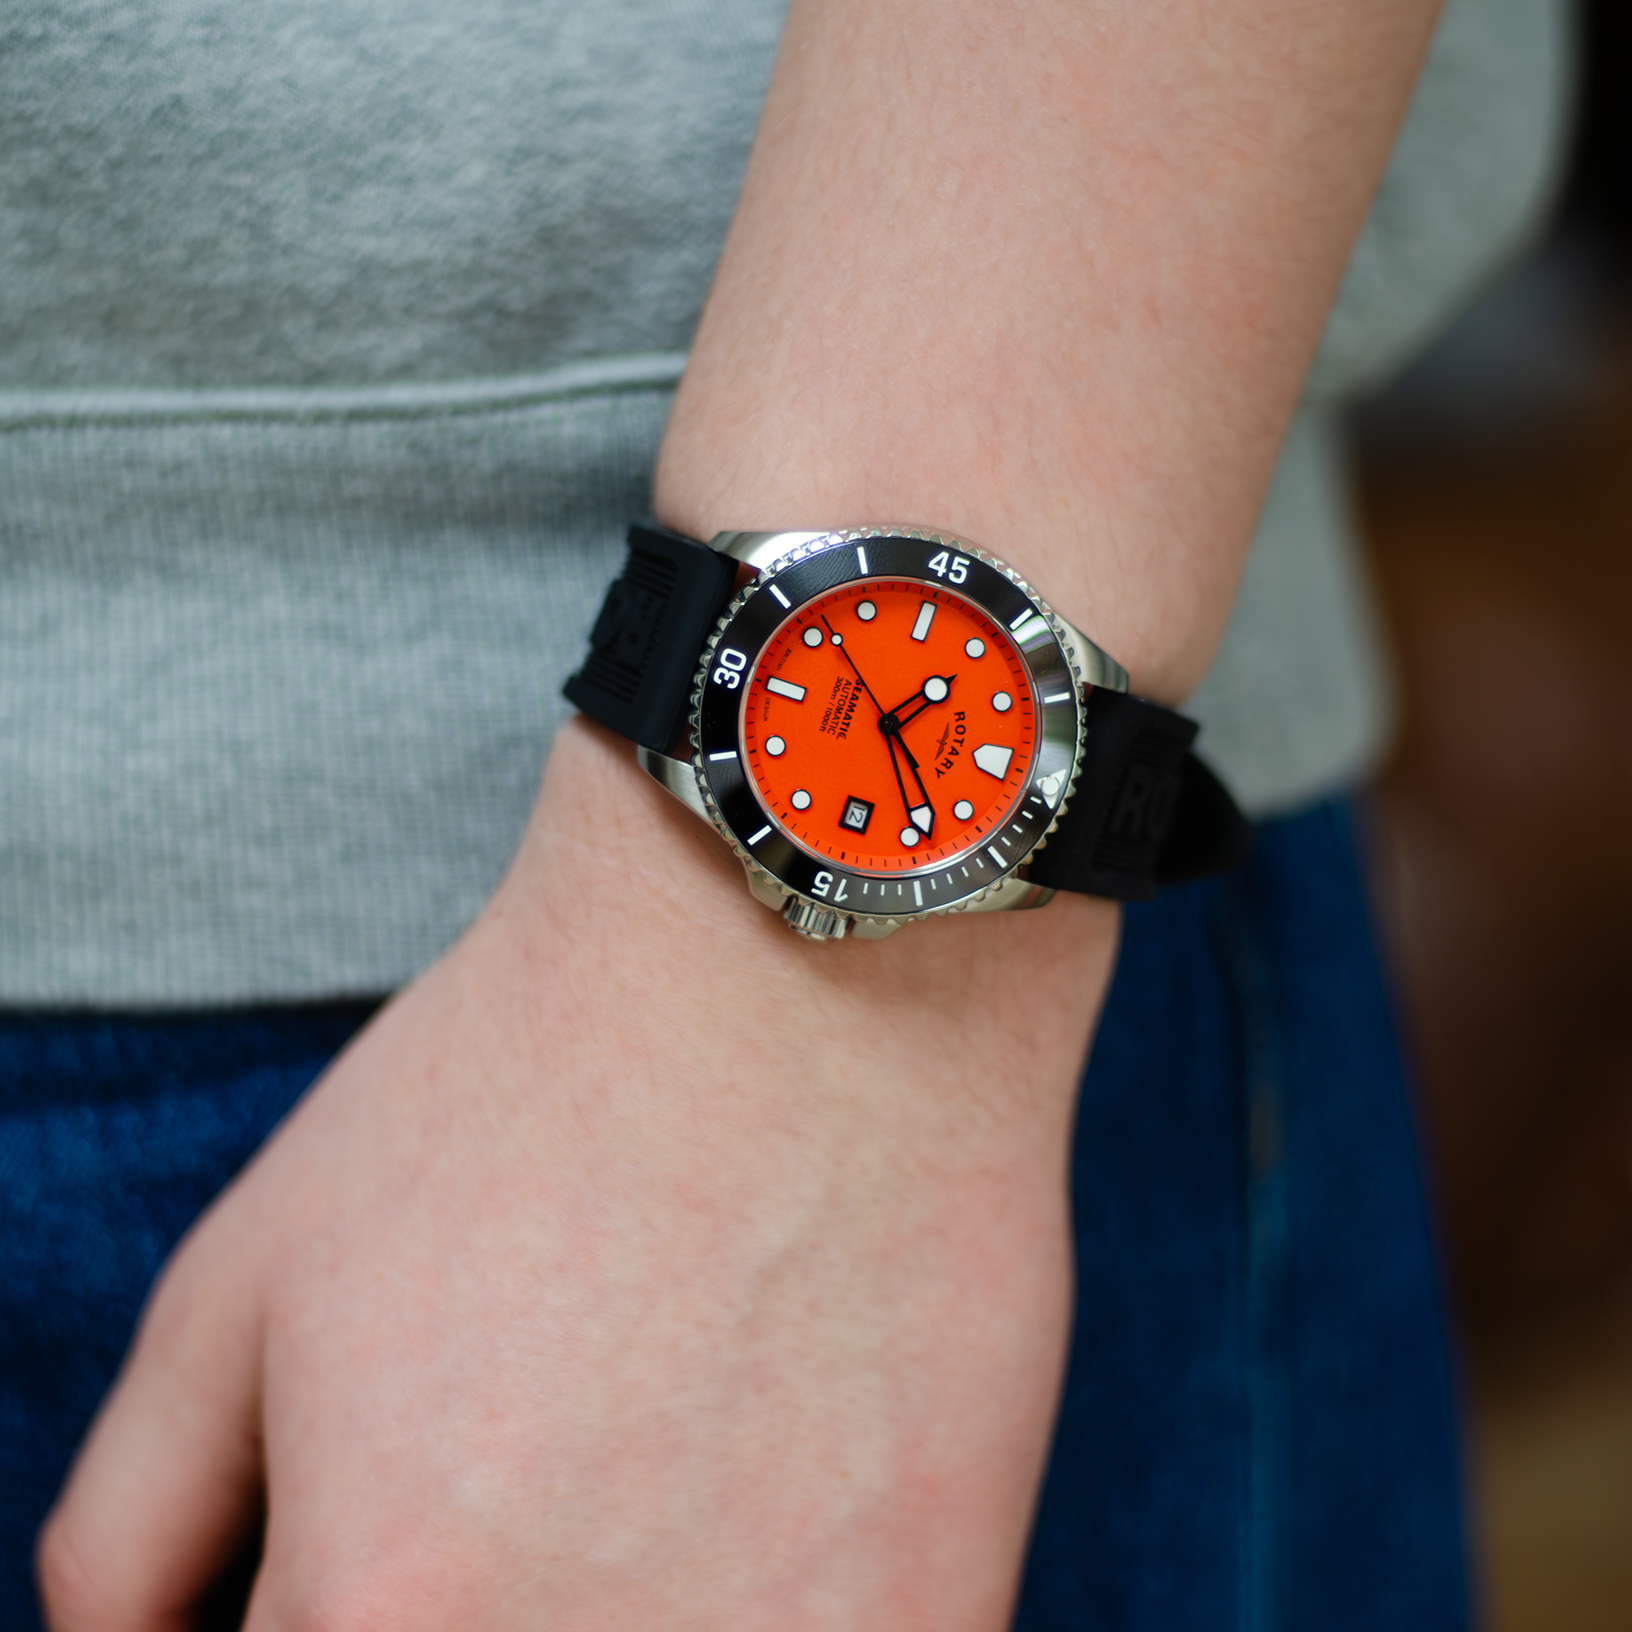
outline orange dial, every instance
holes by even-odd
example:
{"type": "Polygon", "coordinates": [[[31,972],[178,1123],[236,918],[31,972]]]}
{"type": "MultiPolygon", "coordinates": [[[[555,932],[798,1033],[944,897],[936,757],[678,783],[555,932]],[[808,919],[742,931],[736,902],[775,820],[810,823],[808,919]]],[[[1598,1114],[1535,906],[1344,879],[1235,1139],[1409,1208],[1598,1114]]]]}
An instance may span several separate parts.
{"type": "Polygon", "coordinates": [[[1037,708],[1026,666],[1004,629],[956,591],[912,579],[864,579],[845,584],[803,605],[777,629],[763,649],[742,701],[741,740],[750,777],[764,806],[793,840],[813,856],[885,876],[944,863],[997,833],[1026,788],[1036,754],[1037,708]]]}

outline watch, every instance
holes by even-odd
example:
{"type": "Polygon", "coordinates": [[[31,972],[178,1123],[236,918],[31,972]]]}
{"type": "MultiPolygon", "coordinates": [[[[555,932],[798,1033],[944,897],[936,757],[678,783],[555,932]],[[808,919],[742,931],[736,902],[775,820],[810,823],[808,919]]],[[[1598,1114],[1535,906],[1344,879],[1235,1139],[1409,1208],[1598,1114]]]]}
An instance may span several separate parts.
{"type": "Polygon", "coordinates": [[[1041,906],[1059,889],[1124,900],[1147,899],[1159,886],[1239,864],[1250,846],[1252,829],[1216,776],[1189,750],[1199,728],[1179,713],[1131,694],[1124,669],[1049,607],[1020,576],[988,551],[940,533],[888,527],[821,532],[725,532],[706,544],[651,525],[633,525],[625,569],[610,588],[590,636],[591,653],[564,693],[581,711],[638,743],[640,764],[731,844],[746,867],[751,892],[811,939],[880,938],[916,918],[1041,906]]]}

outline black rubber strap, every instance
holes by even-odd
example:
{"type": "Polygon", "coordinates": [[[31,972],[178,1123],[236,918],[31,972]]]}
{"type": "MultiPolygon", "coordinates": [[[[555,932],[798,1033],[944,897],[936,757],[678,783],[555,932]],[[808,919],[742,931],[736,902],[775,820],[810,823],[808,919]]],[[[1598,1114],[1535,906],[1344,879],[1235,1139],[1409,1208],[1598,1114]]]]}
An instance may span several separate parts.
{"type": "MultiPolygon", "coordinates": [[[[1030,880],[1047,887],[1124,900],[1149,899],[1159,886],[1234,867],[1250,852],[1252,829],[1218,779],[1188,750],[1199,728],[1176,712],[1132,695],[1096,688],[1090,693],[1085,754],[1075,793],[1059,826],[1029,867],[1030,880]]],[[[738,564],[695,540],[637,523],[628,530],[629,555],[622,574],[611,586],[593,630],[589,659],[564,687],[566,696],[586,714],[648,748],[668,752],[679,739],[702,646],[733,594],[738,564]]]]}
{"type": "Polygon", "coordinates": [[[1239,865],[1251,850],[1252,828],[1224,787],[1202,761],[1188,751],[1199,727],[1177,712],[1133,695],[1097,688],[1090,692],[1085,752],[1076,790],[1058,828],[1029,866],[1029,880],[1051,888],[1122,900],[1149,899],[1158,887],[1239,865]]]}
{"type": "Polygon", "coordinates": [[[703,643],[733,594],[738,562],[682,535],[636,523],[628,531],[629,554],[622,574],[611,586],[591,634],[591,655],[564,688],[567,699],[589,716],[650,749],[667,752],[678,739],[703,643]]]}

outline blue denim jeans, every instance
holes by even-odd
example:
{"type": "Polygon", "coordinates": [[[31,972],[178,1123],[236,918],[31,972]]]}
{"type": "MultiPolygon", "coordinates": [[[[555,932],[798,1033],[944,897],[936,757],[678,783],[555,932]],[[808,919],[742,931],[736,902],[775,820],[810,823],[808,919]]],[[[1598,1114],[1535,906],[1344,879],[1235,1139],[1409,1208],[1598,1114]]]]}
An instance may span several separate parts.
{"type": "MultiPolygon", "coordinates": [[[[1128,912],[1123,950],[1084,1084],[1073,1159],[1079,1292],[1072,1357],[1019,1607],[1019,1632],[1280,1632],[1452,1632],[1468,1623],[1454,1393],[1406,1088],[1367,918],[1348,807],[1336,804],[1264,826],[1254,860],[1238,874],[1177,889],[1128,912]]],[[[31,1543],[83,1429],[116,1368],[151,1279],[180,1235],[367,1015],[358,1006],[161,1019],[0,1016],[0,1629],[32,1628],[31,1543]]]]}

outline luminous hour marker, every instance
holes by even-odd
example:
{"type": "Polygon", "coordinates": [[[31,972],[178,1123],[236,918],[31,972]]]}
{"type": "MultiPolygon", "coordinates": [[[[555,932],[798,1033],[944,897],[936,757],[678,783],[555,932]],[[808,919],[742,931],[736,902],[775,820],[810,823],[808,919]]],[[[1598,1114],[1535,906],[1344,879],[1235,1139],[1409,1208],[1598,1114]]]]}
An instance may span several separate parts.
{"type": "Polygon", "coordinates": [[[785,740],[779,736],[773,735],[766,740],[765,747],[766,752],[773,757],[780,757],[785,751],[787,746],[785,740]]]}
{"type": "Polygon", "coordinates": [[[738,756],[735,750],[719,752],[713,752],[708,757],[711,762],[717,762],[736,761],[738,756]]]}
{"type": "Polygon", "coordinates": [[[926,699],[932,703],[938,703],[945,700],[950,691],[947,680],[938,676],[931,676],[924,682],[923,693],[926,699]]]}
{"type": "Polygon", "coordinates": [[[911,638],[920,642],[926,640],[935,616],[936,608],[934,603],[926,601],[922,603],[911,632],[911,638]]]}
{"type": "Polygon", "coordinates": [[[864,600],[857,604],[856,611],[857,616],[862,622],[871,621],[877,616],[877,609],[876,604],[868,600],[864,600]]]}
{"type": "Polygon", "coordinates": [[[796,789],[791,796],[791,803],[795,809],[802,811],[808,809],[812,802],[812,796],[806,789],[796,789]]]}
{"type": "Polygon", "coordinates": [[[823,643],[823,636],[821,630],[812,625],[805,630],[802,638],[807,647],[815,648],[823,643]]]}
{"type": "Polygon", "coordinates": [[[1067,692],[1047,696],[1042,699],[1044,704],[1051,704],[1063,702],[1070,700],[1071,693],[1067,692]]]}
{"type": "Polygon", "coordinates": [[[864,547],[858,544],[856,547],[856,554],[860,572],[864,574],[869,571],[868,561],[864,547]]]}
{"type": "Polygon", "coordinates": [[[773,584],[768,586],[771,593],[785,609],[791,607],[791,603],[783,593],[776,585],[773,584]]]}
{"type": "Polygon", "coordinates": [[[919,833],[917,827],[909,826],[902,829],[899,836],[902,845],[910,848],[919,842],[919,833]]]}
{"type": "Polygon", "coordinates": [[[953,814],[959,821],[966,821],[972,818],[974,811],[972,803],[966,800],[958,800],[953,807],[953,814]]]}
{"type": "Polygon", "coordinates": [[[972,757],[977,768],[1000,780],[1006,777],[1013,754],[1013,748],[988,743],[975,747],[972,757]]]}
{"type": "Polygon", "coordinates": [[[977,637],[968,640],[965,644],[965,651],[967,656],[972,659],[977,659],[983,656],[986,648],[983,640],[977,637]]]}
{"type": "Polygon", "coordinates": [[[772,825],[766,824],[746,841],[751,846],[756,844],[772,832],[772,825]]]}
{"type": "Polygon", "coordinates": [[[778,677],[772,677],[765,682],[768,691],[788,698],[793,701],[802,701],[806,694],[806,688],[778,677]]]}
{"type": "Polygon", "coordinates": [[[1013,705],[1013,698],[1009,693],[1000,690],[994,694],[991,701],[993,709],[1000,713],[1007,712],[1013,705]]]}
{"type": "Polygon", "coordinates": [[[1027,606],[1009,623],[1010,630],[1017,630],[1022,623],[1032,616],[1031,608],[1027,606]]]}

